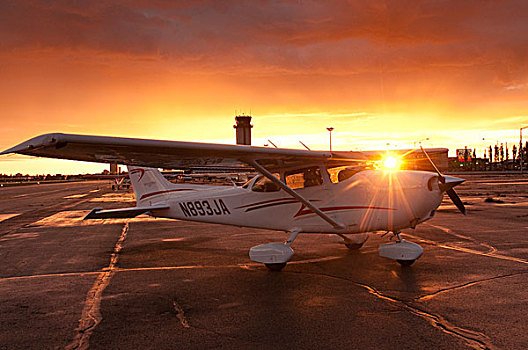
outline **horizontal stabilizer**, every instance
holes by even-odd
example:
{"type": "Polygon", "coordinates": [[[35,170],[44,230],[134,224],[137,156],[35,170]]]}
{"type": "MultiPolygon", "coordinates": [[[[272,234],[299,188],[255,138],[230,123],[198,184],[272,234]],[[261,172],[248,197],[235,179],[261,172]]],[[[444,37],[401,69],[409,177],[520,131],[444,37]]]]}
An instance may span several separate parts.
{"type": "Polygon", "coordinates": [[[170,205],[156,205],[152,206],[146,206],[127,208],[104,210],[100,208],[95,208],[91,210],[89,214],[84,217],[84,220],[91,219],[111,219],[128,218],[132,218],[149,211],[155,210],[168,209],[170,205]]]}

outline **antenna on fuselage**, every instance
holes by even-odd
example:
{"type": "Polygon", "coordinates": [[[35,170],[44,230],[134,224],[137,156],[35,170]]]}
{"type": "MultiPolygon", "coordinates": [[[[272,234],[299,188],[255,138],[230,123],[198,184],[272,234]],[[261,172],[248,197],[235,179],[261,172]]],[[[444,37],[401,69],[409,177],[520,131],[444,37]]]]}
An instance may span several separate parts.
{"type": "Polygon", "coordinates": [[[276,148],[278,148],[269,138],[267,141],[276,148]]]}
{"type": "Polygon", "coordinates": [[[300,140],[299,139],[299,143],[303,146],[308,150],[311,151],[311,149],[307,146],[300,140]]]}

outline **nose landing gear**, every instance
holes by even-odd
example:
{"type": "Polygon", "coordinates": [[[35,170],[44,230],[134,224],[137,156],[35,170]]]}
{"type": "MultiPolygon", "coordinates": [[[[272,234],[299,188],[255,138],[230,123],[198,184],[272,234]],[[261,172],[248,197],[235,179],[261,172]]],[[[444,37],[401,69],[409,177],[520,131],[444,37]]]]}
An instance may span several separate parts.
{"type": "Polygon", "coordinates": [[[367,233],[355,234],[348,236],[348,237],[342,234],[338,233],[335,235],[337,235],[343,239],[343,242],[348,249],[353,250],[357,250],[361,248],[368,238],[369,237],[367,233]]]}

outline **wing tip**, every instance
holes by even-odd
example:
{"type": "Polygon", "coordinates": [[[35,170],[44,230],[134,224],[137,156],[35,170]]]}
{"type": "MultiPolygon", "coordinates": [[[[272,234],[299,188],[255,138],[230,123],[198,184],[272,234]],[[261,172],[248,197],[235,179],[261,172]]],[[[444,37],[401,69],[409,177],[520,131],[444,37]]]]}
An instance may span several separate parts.
{"type": "Polygon", "coordinates": [[[91,218],[96,218],[96,216],[97,212],[102,210],[102,208],[98,207],[99,208],[94,208],[82,219],[84,220],[93,219],[91,218]]]}
{"type": "Polygon", "coordinates": [[[48,134],[43,134],[29,139],[10,148],[0,152],[0,155],[8,154],[13,153],[18,153],[23,154],[33,149],[48,145],[59,144],[65,135],[61,133],[46,133],[48,134]]]}

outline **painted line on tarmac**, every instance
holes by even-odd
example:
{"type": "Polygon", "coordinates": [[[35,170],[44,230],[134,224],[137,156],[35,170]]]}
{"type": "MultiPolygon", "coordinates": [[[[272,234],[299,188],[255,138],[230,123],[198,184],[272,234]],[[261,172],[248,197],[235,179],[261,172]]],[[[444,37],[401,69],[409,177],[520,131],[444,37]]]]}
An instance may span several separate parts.
{"type": "Polygon", "coordinates": [[[83,198],[89,195],[87,194],[74,194],[76,195],[71,195],[63,197],[63,199],[74,199],[83,198]]]}
{"type": "Polygon", "coordinates": [[[441,226],[428,224],[431,227],[435,228],[459,238],[466,239],[489,250],[485,252],[474,249],[466,248],[448,244],[443,244],[436,241],[423,238],[419,236],[413,235],[406,233],[401,234],[415,239],[423,243],[429,244],[440,248],[468,253],[470,254],[483,256],[509,261],[525,264],[528,264],[528,260],[514,257],[502,254],[498,254],[496,248],[486,243],[479,242],[472,238],[454,233],[449,228],[441,226]]]}
{"type": "MultiPolygon", "coordinates": [[[[233,268],[240,268],[248,270],[254,267],[259,267],[264,265],[260,263],[246,263],[244,264],[213,265],[192,265],[170,266],[152,267],[130,268],[116,268],[115,272],[119,273],[124,272],[153,271],[176,270],[196,269],[233,268]]],[[[330,256],[326,257],[316,258],[302,260],[290,261],[286,264],[291,265],[314,263],[335,260],[342,258],[344,256],[330,256]]]]}
{"type": "Polygon", "coordinates": [[[21,215],[21,213],[14,213],[10,214],[0,214],[0,222],[7,220],[8,220],[19,215],[21,215]]]}
{"type": "Polygon", "coordinates": [[[85,272],[81,272],[61,273],[41,274],[33,275],[29,275],[9,277],[0,278],[0,283],[3,282],[22,280],[27,280],[40,278],[44,278],[67,277],[79,277],[91,275],[96,275],[102,273],[99,271],[89,271],[85,272]]]}

